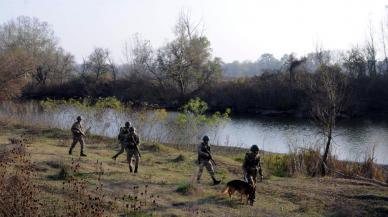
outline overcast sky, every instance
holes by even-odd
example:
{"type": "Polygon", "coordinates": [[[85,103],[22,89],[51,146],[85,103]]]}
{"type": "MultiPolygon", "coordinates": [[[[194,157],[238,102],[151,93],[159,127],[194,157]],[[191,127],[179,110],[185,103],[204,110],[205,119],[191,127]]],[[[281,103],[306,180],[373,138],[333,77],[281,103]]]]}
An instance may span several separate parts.
{"type": "Polygon", "coordinates": [[[240,0],[104,0],[0,0],[0,24],[21,15],[37,17],[42,21],[46,21],[51,25],[60,41],[61,46],[76,56],[77,62],[90,53],[94,47],[108,48],[118,62],[123,61],[122,54],[124,42],[130,38],[134,33],[140,33],[143,38],[150,40],[154,47],[158,47],[173,38],[172,30],[181,10],[190,11],[192,20],[202,22],[205,28],[205,33],[211,41],[214,55],[220,57],[226,62],[230,62],[234,60],[255,60],[263,53],[273,53],[277,58],[286,53],[294,52],[301,55],[314,50],[317,43],[321,44],[325,49],[348,49],[358,44],[362,46],[366,41],[370,20],[375,26],[376,40],[381,41],[380,32],[380,24],[382,20],[387,18],[386,7],[388,0],[240,0]]]}

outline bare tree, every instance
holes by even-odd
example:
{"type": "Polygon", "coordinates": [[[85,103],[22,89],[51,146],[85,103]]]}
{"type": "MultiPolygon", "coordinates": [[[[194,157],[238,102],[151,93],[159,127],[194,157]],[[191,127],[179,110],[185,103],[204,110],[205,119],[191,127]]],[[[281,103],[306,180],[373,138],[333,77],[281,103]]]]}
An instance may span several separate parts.
{"type": "Polygon", "coordinates": [[[366,66],[366,59],[364,55],[361,50],[357,47],[354,47],[349,51],[347,53],[344,57],[344,64],[343,64],[348,73],[351,77],[360,79],[361,78],[365,76],[366,66]]]}
{"type": "Polygon", "coordinates": [[[372,26],[372,25],[370,22],[369,29],[369,40],[367,40],[367,43],[365,49],[368,70],[369,76],[373,78],[376,77],[376,50],[374,36],[374,32],[372,26]]]}
{"type": "Polygon", "coordinates": [[[153,49],[149,40],[145,40],[141,38],[139,33],[133,35],[129,42],[125,43],[124,51],[125,61],[126,59],[127,76],[143,76],[149,78],[155,78],[160,85],[164,84],[162,81],[163,79],[159,77],[157,71],[155,53],[153,49]]]}
{"type": "Polygon", "coordinates": [[[35,18],[22,16],[14,20],[12,20],[0,26],[0,52],[5,53],[11,53],[16,50],[20,50],[29,55],[35,69],[29,72],[28,78],[32,78],[33,83],[40,85],[44,85],[50,81],[57,81],[58,78],[62,82],[69,74],[73,67],[74,59],[72,55],[68,53],[65,53],[63,49],[57,46],[57,40],[51,27],[46,22],[42,22],[35,18]]]}
{"type": "Polygon", "coordinates": [[[190,17],[186,14],[182,12],[175,27],[175,39],[164,47],[158,50],[157,59],[157,70],[155,75],[159,80],[163,80],[164,83],[170,84],[178,89],[181,100],[203,89],[207,85],[217,80],[221,74],[220,59],[216,58],[212,59],[211,54],[210,42],[208,40],[199,29],[199,24],[191,24],[190,17]]]}
{"type": "Polygon", "coordinates": [[[314,118],[326,139],[325,146],[322,158],[321,170],[323,177],[326,173],[326,169],[327,161],[333,137],[333,132],[336,125],[336,121],[345,104],[348,91],[348,83],[345,75],[341,71],[340,65],[328,65],[324,64],[319,67],[311,84],[312,112],[314,118]]]}
{"type": "Polygon", "coordinates": [[[108,73],[111,69],[109,62],[110,57],[109,56],[109,52],[107,49],[99,48],[95,48],[86,61],[84,61],[84,67],[85,71],[91,73],[95,74],[96,81],[97,80],[99,80],[102,75],[108,73]]]}
{"type": "Polygon", "coordinates": [[[386,74],[388,70],[388,60],[386,46],[386,42],[385,29],[385,25],[383,21],[381,23],[381,40],[383,48],[384,57],[383,66],[383,73],[386,74]]]}
{"type": "Polygon", "coordinates": [[[24,50],[18,49],[13,51],[2,54],[0,52],[0,101],[10,99],[19,96],[24,86],[28,81],[26,78],[35,68],[32,58],[24,50]]]}

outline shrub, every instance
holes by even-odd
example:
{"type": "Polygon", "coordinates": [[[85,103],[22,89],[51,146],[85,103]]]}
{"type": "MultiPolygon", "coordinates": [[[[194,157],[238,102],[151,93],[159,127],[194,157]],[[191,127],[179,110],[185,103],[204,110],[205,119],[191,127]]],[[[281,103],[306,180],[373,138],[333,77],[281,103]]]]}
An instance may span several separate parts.
{"type": "Polygon", "coordinates": [[[183,184],[179,184],[176,190],[176,192],[177,192],[183,195],[191,195],[197,193],[198,193],[199,189],[195,186],[193,184],[187,183],[181,183],[183,184]]]}
{"type": "Polygon", "coordinates": [[[183,155],[182,154],[178,155],[175,159],[171,160],[174,162],[181,162],[186,160],[186,157],[183,155]]]}
{"type": "Polygon", "coordinates": [[[1,200],[0,205],[0,215],[6,217],[11,217],[37,216],[41,215],[42,209],[41,210],[40,191],[36,184],[35,186],[33,179],[35,174],[30,170],[33,166],[30,160],[29,154],[25,151],[24,144],[19,144],[17,145],[11,145],[12,148],[4,150],[5,154],[0,158],[0,196],[1,200]]]}

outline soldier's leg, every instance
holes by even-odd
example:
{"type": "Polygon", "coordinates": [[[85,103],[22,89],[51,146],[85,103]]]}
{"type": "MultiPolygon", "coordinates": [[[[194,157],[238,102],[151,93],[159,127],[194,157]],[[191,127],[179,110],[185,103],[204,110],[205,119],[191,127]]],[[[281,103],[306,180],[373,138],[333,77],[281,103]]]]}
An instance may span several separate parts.
{"type": "Polygon", "coordinates": [[[135,168],[134,172],[137,173],[138,169],[139,159],[140,161],[140,156],[137,154],[135,154],[135,168]]]}
{"type": "Polygon", "coordinates": [[[197,182],[199,182],[201,178],[203,170],[204,165],[202,161],[201,163],[200,161],[199,166],[197,174],[197,182]]]}
{"type": "Polygon", "coordinates": [[[124,145],[120,143],[121,149],[120,148],[119,152],[118,152],[111,158],[115,159],[121,154],[123,153],[125,149],[124,145]]]}
{"type": "Polygon", "coordinates": [[[81,148],[80,155],[82,156],[86,156],[84,153],[84,140],[82,136],[81,138],[80,136],[79,141],[81,148]]]}
{"type": "Polygon", "coordinates": [[[72,154],[72,150],[73,150],[75,146],[78,141],[78,140],[74,135],[73,137],[73,141],[70,147],[69,154],[71,155],[72,154]]]}
{"type": "Polygon", "coordinates": [[[257,173],[253,174],[252,175],[252,179],[253,185],[251,186],[256,187],[257,179],[257,173]]]}
{"type": "Polygon", "coordinates": [[[205,165],[207,169],[207,170],[212,178],[214,186],[215,185],[216,185],[220,183],[220,181],[215,178],[215,174],[213,165],[209,160],[208,163],[207,161],[205,165]]]}
{"type": "Polygon", "coordinates": [[[213,179],[215,179],[215,175],[214,168],[211,162],[209,161],[210,162],[206,162],[205,165],[207,170],[209,174],[212,178],[213,179]]]}
{"type": "Polygon", "coordinates": [[[249,179],[247,170],[243,168],[243,175],[245,182],[249,183],[249,179]]]}
{"type": "Polygon", "coordinates": [[[260,166],[258,172],[260,176],[260,181],[264,180],[263,179],[262,169],[260,166]]]}
{"type": "Polygon", "coordinates": [[[253,185],[253,179],[250,171],[248,171],[244,169],[243,172],[244,170],[244,179],[248,184],[253,185]]]}
{"type": "Polygon", "coordinates": [[[129,169],[131,173],[133,172],[132,163],[133,152],[132,154],[131,151],[128,151],[127,158],[129,166],[129,169]]]}
{"type": "Polygon", "coordinates": [[[252,186],[254,186],[254,179],[252,175],[252,173],[248,172],[247,172],[245,176],[245,178],[248,184],[252,186]]]}

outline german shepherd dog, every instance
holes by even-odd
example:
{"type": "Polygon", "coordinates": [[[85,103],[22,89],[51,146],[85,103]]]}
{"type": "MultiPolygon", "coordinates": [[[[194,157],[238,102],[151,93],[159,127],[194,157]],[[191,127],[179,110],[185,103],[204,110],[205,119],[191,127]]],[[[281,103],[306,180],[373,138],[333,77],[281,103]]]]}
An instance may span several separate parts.
{"type": "Polygon", "coordinates": [[[248,200],[252,206],[255,199],[255,187],[254,187],[250,185],[246,182],[239,180],[233,180],[229,182],[228,182],[225,189],[224,189],[222,193],[224,194],[228,193],[230,198],[231,198],[235,191],[237,191],[239,192],[241,196],[240,198],[241,204],[243,201],[243,194],[246,198],[246,204],[248,204],[248,200]]]}

